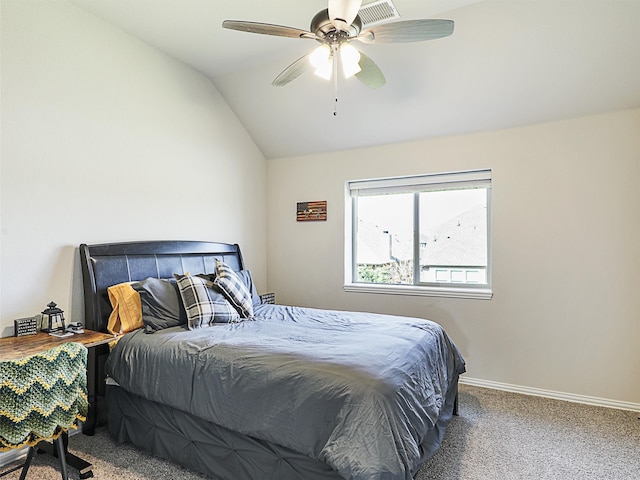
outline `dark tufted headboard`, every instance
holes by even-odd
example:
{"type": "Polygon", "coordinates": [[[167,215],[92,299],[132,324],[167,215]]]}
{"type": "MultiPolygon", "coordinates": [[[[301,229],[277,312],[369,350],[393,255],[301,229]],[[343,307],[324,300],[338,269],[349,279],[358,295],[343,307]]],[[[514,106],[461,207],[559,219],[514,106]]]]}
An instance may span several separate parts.
{"type": "Polygon", "coordinates": [[[173,278],[173,273],[215,273],[215,259],[220,259],[237,271],[244,268],[241,252],[237,244],[191,241],[149,241],[140,242],[91,245],[81,244],[80,249],[84,291],[85,313],[85,326],[92,330],[106,332],[107,321],[112,310],[107,291],[108,287],[119,283],[143,280],[148,277],[163,278],[173,278]]]}
{"type": "MultiPolygon", "coordinates": [[[[245,269],[239,245],[213,242],[185,241],[148,241],[137,242],[90,245],[83,244],[79,247],[82,267],[86,328],[91,330],[105,332],[110,314],[112,310],[107,291],[107,287],[124,282],[144,280],[149,277],[173,279],[173,273],[214,273],[216,259],[220,259],[236,270],[245,269]]],[[[104,423],[105,419],[102,414],[105,410],[100,408],[106,391],[105,382],[105,363],[109,353],[107,344],[90,349],[88,356],[88,385],[90,404],[87,420],[83,426],[83,432],[92,436],[97,424],[104,423]]]]}

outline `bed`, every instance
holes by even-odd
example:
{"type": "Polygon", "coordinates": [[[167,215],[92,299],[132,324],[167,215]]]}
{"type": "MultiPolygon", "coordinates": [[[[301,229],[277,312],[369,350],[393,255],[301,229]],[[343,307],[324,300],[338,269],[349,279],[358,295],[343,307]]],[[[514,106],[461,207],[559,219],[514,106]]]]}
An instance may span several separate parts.
{"type": "MultiPolygon", "coordinates": [[[[184,293],[183,280],[196,274],[210,283],[223,276],[222,267],[232,270],[232,278],[241,278],[251,296],[251,316],[194,325],[189,305],[187,322],[156,326],[151,307],[142,307],[150,322],[122,336],[112,350],[95,350],[89,360],[89,373],[99,381],[94,395],[98,406],[105,396],[109,432],[118,442],[127,442],[191,469],[222,479],[351,479],[410,480],[423,462],[435,453],[457,405],[457,377],[465,371],[464,360],[441,326],[427,320],[368,313],[325,310],[261,303],[237,245],[211,242],[155,241],[80,246],[85,302],[85,324],[90,330],[105,331],[113,309],[108,288],[130,282],[138,288],[145,282],[175,285],[179,300],[184,293]]],[[[90,412],[87,428],[92,429],[97,417],[90,412]]],[[[145,306],[148,292],[140,295],[145,306]]]]}

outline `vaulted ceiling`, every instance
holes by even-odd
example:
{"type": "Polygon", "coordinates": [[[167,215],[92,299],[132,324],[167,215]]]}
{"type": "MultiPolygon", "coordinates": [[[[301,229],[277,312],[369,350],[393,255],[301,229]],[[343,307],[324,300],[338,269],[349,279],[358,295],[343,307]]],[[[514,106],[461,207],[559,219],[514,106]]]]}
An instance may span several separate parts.
{"type": "Polygon", "coordinates": [[[221,28],[224,19],[255,21],[308,29],[311,18],[327,6],[326,0],[69,0],[76,5],[204,73],[213,82],[267,158],[286,157],[514,127],[623,109],[640,108],[640,0],[392,0],[402,19],[443,18],[454,20],[456,29],[451,37],[417,43],[374,45],[357,44],[385,72],[386,85],[373,91],[355,79],[339,79],[337,113],[334,117],[334,85],[307,72],[283,88],[271,86],[271,82],[285,67],[317,46],[315,41],[250,34],[221,28]]]}

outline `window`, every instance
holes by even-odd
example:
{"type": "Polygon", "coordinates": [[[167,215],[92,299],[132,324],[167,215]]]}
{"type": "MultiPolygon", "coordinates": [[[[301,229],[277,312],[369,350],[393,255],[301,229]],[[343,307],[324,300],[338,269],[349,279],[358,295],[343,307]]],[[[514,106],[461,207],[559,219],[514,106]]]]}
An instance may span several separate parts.
{"type": "Polygon", "coordinates": [[[468,297],[473,298],[491,298],[490,281],[490,208],[491,174],[490,169],[440,174],[353,181],[347,182],[347,202],[346,291],[354,291],[468,297]]]}

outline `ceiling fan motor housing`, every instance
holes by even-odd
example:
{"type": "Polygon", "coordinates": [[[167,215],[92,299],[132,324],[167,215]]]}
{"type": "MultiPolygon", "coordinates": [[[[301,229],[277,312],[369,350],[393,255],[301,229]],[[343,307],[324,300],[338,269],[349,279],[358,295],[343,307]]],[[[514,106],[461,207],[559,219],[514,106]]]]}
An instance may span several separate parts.
{"type": "Polygon", "coordinates": [[[310,25],[310,31],[314,33],[321,38],[342,37],[343,39],[356,37],[360,32],[362,28],[362,22],[359,15],[357,15],[346,32],[338,31],[330,19],[328,9],[324,9],[317,13],[313,18],[310,25]]]}

